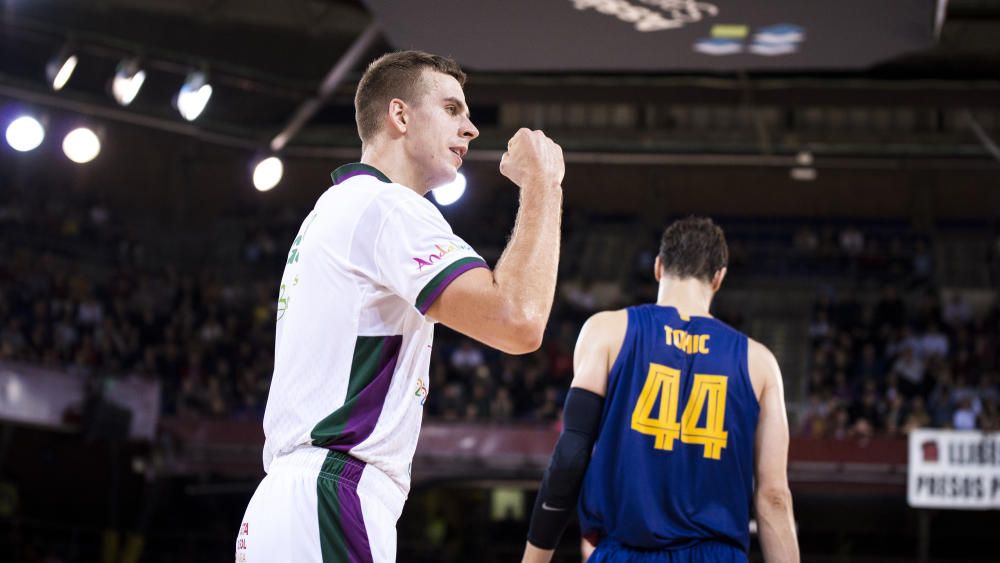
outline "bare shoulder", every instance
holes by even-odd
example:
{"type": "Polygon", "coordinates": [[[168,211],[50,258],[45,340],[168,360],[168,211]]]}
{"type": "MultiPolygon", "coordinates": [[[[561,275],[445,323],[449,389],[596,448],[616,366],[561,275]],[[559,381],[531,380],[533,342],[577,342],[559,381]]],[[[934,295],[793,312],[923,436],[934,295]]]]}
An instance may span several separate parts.
{"type": "Polygon", "coordinates": [[[579,336],[577,346],[585,345],[589,347],[598,346],[617,355],[625,336],[628,320],[628,313],[626,309],[602,311],[593,315],[584,323],[579,336]]]}
{"type": "Polygon", "coordinates": [[[624,331],[627,326],[628,314],[626,309],[618,309],[620,310],[602,311],[594,314],[584,323],[584,330],[600,331],[601,333],[614,332],[618,330],[624,331]]]}
{"type": "Polygon", "coordinates": [[[763,344],[753,339],[748,338],[748,363],[751,380],[756,395],[759,400],[765,388],[780,383],[781,375],[778,363],[773,353],[763,344]]]}
{"type": "Polygon", "coordinates": [[[778,366],[776,358],[767,346],[751,338],[748,338],[748,359],[752,370],[756,367],[760,369],[774,369],[778,366]]]}
{"type": "Polygon", "coordinates": [[[608,374],[623,344],[627,328],[628,316],[626,309],[611,311],[602,311],[591,316],[584,324],[580,332],[574,354],[574,377],[573,386],[585,388],[603,396],[605,392],[608,374]]]}

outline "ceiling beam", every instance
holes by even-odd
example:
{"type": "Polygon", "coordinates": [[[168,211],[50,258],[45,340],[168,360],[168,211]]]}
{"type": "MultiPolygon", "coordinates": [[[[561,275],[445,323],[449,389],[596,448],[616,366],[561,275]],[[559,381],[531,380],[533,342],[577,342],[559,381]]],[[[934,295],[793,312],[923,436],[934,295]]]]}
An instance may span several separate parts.
{"type": "Polygon", "coordinates": [[[357,64],[360,59],[369,49],[380,33],[377,23],[371,23],[330,70],[323,80],[316,95],[303,102],[293,115],[287,124],[270,142],[271,151],[279,152],[288,144],[305,124],[321,109],[328,98],[334,93],[345,77],[357,64]]]}

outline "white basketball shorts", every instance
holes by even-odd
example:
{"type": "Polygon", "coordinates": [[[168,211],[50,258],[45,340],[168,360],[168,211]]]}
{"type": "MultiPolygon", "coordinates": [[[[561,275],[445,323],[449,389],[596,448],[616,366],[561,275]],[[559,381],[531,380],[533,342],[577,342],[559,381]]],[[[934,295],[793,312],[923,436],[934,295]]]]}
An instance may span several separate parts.
{"type": "Polygon", "coordinates": [[[401,513],[405,498],[395,483],[381,471],[346,454],[315,447],[302,447],[275,459],[251,499],[240,527],[236,542],[236,563],[393,563],[396,555],[396,523],[401,513]]]}

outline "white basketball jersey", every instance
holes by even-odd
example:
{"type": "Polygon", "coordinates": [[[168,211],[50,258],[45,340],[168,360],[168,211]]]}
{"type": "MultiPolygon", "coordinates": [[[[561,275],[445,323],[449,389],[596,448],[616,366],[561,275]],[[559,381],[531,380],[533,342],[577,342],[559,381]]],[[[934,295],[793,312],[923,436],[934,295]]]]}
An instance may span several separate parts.
{"type": "Polygon", "coordinates": [[[483,259],[455,234],[435,206],[409,188],[393,183],[373,167],[356,163],[340,167],[333,173],[334,185],[323,194],[303,222],[288,255],[278,297],[274,371],[264,418],[265,443],[263,457],[265,471],[276,456],[306,445],[342,451],[386,473],[405,495],[409,488],[409,467],[416,447],[428,385],[428,373],[434,321],[424,315],[448,284],[469,269],[487,266],[483,259]]]}

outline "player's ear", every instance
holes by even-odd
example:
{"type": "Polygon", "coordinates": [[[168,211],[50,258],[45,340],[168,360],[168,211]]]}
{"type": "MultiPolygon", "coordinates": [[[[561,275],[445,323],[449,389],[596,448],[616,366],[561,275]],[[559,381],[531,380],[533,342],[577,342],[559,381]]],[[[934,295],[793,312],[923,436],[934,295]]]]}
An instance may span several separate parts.
{"type": "Polygon", "coordinates": [[[654,262],[654,277],[657,282],[660,282],[662,275],[662,260],[658,254],[654,262]]]}
{"type": "Polygon", "coordinates": [[[401,135],[406,133],[409,106],[402,100],[394,97],[389,103],[387,117],[389,125],[390,131],[396,135],[401,135]]]}
{"type": "Polygon", "coordinates": [[[713,275],[712,286],[713,292],[718,291],[720,288],[727,272],[727,268],[723,267],[715,273],[714,277],[713,275]]]}

